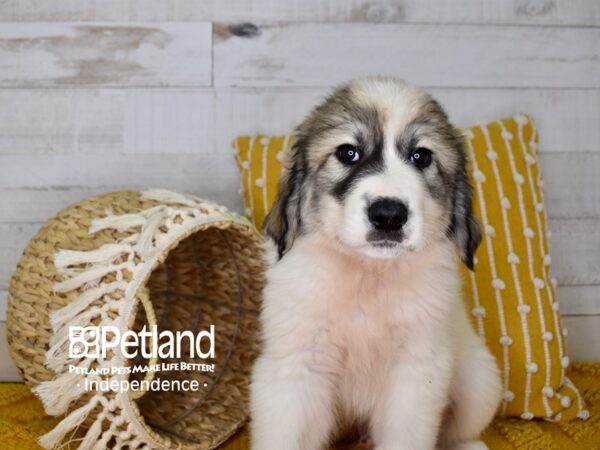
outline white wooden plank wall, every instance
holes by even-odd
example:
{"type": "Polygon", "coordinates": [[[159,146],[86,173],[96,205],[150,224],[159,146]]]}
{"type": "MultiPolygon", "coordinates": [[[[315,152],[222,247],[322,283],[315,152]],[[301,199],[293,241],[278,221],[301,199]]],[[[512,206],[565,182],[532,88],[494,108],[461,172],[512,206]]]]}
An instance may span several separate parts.
{"type": "MultiPolygon", "coordinates": [[[[126,188],[164,187],[202,195],[241,210],[238,176],[229,146],[235,135],[259,132],[288,133],[333,84],[353,77],[377,73],[400,76],[427,88],[445,105],[455,125],[464,126],[519,112],[530,112],[536,120],[541,134],[541,158],[546,180],[546,198],[552,236],[554,272],[573,359],[600,359],[600,121],[600,2],[593,0],[391,0],[377,2],[366,0],[166,0],[6,0],[0,2],[0,336],[5,334],[6,293],[10,276],[23,248],[43,221],[68,204],[101,192],[126,188]]],[[[0,341],[0,379],[17,379],[2,337],[0,341]]]]}
{"type": "Polygon", "coordinates": [[[597,26],[600,21],[600,6],[593,0],[388,0],[380,1],[358,0],[168,0],[161,1],[149,0],[39,0],[3,0],[0,20],[20,22],[25,21],[192,21],[249,22],[267,23],[280,22],[303,22],[430,23],[465,23],[588,26],[597,26]]]}

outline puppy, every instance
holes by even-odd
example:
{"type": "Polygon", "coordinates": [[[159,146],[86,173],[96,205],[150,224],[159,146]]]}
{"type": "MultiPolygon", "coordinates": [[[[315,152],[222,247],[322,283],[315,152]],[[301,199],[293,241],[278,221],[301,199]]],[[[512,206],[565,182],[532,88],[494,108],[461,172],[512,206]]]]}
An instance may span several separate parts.
{"type": "Polygon", "coordinates": [[[486,449],[478,436],[495,415],[501,392],[499,373],[493,357],[471,327],[462,302],[458,259],[472,269],[474,253],[480,241],[479,225],[472,214],[465,150],[442,108],[428,94],[397,79],[377,77],[355,80],[338,88],[306,118],[297,131],[297,139],[287,159],[276,202],[266,220],[268,266],[261,319],[264,345],[253,369],[251,389],[252,443],[253,450],[325,450],[345,423],[366,423],[375,450],[486,449]]]}

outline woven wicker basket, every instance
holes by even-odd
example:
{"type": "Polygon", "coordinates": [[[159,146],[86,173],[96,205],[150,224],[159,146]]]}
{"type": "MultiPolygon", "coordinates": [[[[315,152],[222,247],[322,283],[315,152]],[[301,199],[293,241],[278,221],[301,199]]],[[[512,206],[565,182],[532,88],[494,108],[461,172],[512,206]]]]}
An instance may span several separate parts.
{"type": "Polygon", "coordinates": [[[43,447],[52,448],[66,441],[75,441],[83,449],[125,448],[130,449],[154,448],[211,449],[219,445],[239,428],[247,418],[247,401],[250,369],[258,348],[258,312],[262,282],[261,237],[247,220],[215,204],[193,197],[154,189],[147,192],[117,192],[90,199],[63,210],[40,230],[25,251],[10,285],[7,325],[11,354],[24,379],[42,400],[47,412],[52,415],[67,414],[58,426],[39,440],[43,447]],[[128,359],[117,349],[106,358],[73,358],[69,353],[69,326],[109,325],[118,327],[120,331],[139,330],[148,324],[156,324],[160,330],[197,332],[215,326],[215,359],[184,358],[153,361],[128,359]],[[143,392],[85,391],[83,382],[108,376],[69,372],[69,366],[100,368],[180,362],[214,364],[214,372],[195,370],[150,372],[143,374],[113,374],[111,379],[119,381],[136,379],[196,380],[201,388],[194,392],[147,391],[143,392]]]}

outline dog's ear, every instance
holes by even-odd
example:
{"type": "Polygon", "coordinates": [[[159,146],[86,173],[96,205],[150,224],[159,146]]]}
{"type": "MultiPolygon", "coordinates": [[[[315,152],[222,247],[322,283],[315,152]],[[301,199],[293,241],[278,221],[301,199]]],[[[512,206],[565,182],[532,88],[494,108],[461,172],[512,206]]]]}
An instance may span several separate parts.
{"type": "Polygon", "coordinates": [[[279,259],[290,249],[301,228],[301,206],[303,195],[303,187],[306,174],[306,169],[304,147],[302,138],[298,138],[285,158],[277,196],[264,222],[264,233],[273,239],[277,246],[279,259]]]}
{"type": "MultiPolygon", "coordinates": [[[[479,222],[474,216],[472,210],[472,190],[467,173],[466,160],[460,172],[454,189],[452,203],[452,214],[450,228],[449,230],[456,243],[460,257],[466,266],[472,271],[474,267],[474,255],[481,241],[481,228],[479,222]]],[[[461,154],[465,155],[464,149],[461,147],[461,154]]]]}

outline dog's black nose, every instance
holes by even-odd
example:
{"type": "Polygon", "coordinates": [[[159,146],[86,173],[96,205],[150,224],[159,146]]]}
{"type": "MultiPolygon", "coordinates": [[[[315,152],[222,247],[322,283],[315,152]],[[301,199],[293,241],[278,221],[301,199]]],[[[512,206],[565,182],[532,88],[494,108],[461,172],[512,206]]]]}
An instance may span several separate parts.
{"type": "Polygon", "coordinates": [[[388,232],[400,230],[407,221],[408,217],[408,210],[405,204],[399,200],[392,198],[380,198],[372,203],[368,208],[367,212],[369,220],[375,229],[388,232]]]}

